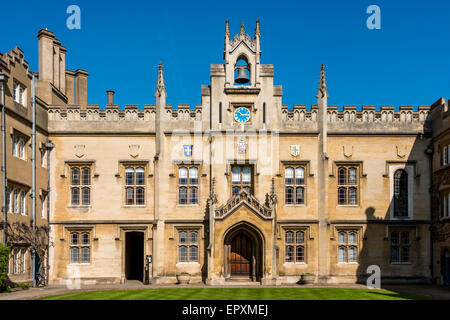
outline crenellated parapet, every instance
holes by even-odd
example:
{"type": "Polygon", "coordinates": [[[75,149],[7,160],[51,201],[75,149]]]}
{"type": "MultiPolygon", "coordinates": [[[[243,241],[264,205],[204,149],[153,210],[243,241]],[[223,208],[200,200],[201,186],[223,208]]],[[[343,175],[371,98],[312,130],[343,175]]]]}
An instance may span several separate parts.
{"type": "MultiPolygon", "coordinates": [[[[413,106],[400,106],[396,111],[394,106],[388,105],[382,106],[378,109],[372,105],[365,105],[358,109],[356,105],[346,105],[340,110],[335,106],[331,105],[327,107],[327,114],[328,132],[351,132],[358,133],[383,132],[387,133],[392,132],[402,132],[406,133],[417,132],[429,132],[430,124],[430,106],[419,106],[417,110],[414,110],[413,106]]],[[[284,129],[295,128],[301,129],[307,127],[311,127],[311,123],[317,122],[318,106],[313,104],[308,110],[305,105],[295,105],[290,109],[284,104],[281,109],[281,117],[284,129]]]]}
{"type": "Polygon", "coordinates": [[[176,109],[172,108],[172,106],[170,105],[166,105],[166,120],[173,121],[202,121],[202,105],[196,105],[196,109],[191,109],[190,105],[188,104],[180,104],[182,105],[178,105],[176,109]]]}

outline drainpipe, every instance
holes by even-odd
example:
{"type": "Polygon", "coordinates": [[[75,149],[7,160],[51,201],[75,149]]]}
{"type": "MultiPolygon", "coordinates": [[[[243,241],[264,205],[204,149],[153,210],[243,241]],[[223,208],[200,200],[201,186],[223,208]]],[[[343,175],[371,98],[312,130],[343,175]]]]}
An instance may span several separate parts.
{"type": "Polygon", "coordinates": [[[428,156],[429,160],[429,164],[430,186],[429,190],[430,204],[429,203],[430,210],[430,225],[429,229],[430,245],[430,278],[431,276],[430,282],[433,283],[434,279],[434,256],[433,249],[434,251],[433,240],[433,231],[432,227],[433,223],[433,160],[434,148],[432,144],[431,144],[426,147],[425,154],[428,156]]]}
{"type": "Polygon", "coordinates": [[[5,89],[4,87],[8,80],[8,76],[5,74],[0,74],[1,92],[1,103],[2,107],[1,116],[2,147],[2,163],[1,167],[2,177],[2,186],[3,184],[2,193],[2,210],[4,219],[3,232],[3,245],[7,246],[6,245],[7,241],[7,225],[6,198],[6,153],[5,136],[6,138],[5,129],[5,89]]]}
{"type": "MultiPolygon", "coordinates": [[[[36,160],[36,117],[35,94],[35,76],[33,73],[32,78],[32,226],[33,238],[35,238],[36,228],[36,160]]],[[[35,243],[32,243],[32,266],[33,286],[36,286],[36,265],[35,267],[36,260],[36,256],[35,243]]]]}
{"type": "MultiPolygon", "coordinates": [[[[51,192],[50,181],[50,171],[51,173],[50,167],[51,169],[50,163],[51,159],[50,154],[52,150],[55,146],[49,139],[47,135],[46,143],[45,148],[46,146],[47,154],[47,208],[47,227],[50,228],[50,196],[51,192]]],[[[47,251],[46,256],[46,281],[45,285],[48,285],[49,281],[49,273],[50,265],[49,260],[50,238],[50,229],[48,229],[47,243],[46,247],[47,251]]]]}

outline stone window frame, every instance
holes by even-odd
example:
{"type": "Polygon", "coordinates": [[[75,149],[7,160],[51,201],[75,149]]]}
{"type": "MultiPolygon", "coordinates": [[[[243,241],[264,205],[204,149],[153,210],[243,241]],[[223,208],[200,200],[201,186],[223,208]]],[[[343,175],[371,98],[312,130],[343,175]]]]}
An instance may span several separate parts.
{"type": "Polygon", "coordinates": [[[388,173],[390,189],[390,194],[389,198],[391,203],[389,210],[391,220],[412,220],[414,216],[414,178],[419,176],[416,171],[415,163],[388,163],[388,173]],[[407,174],[408,182],[408,216],[395,216],[394,211],[394,175],[398,170],[405,170],[407,174]]]}
{"type": "Polygon", "coordinates": [[[69,166],[69,172],[70,176],[69,178],[70,188],[69,186],[70,194],[70,207],[90,207],[92,204],[92,181],[93,175],[92,164],[85,163],[81,164],[71,163],[69,166]],[[79,172],[78,183],[74,183],[74,173],[76,169],[79,172]],[[88,202],[84,202],[84,190],[88,190],[89,200],[88,202]],[[73,190],[78,190],[78,201],[74,203],[74,197],[73,190]],[[88,176],[89,180],[86,184],[85,175],[85,170],[89,170],[88,176]]]}
{"type": "Polygon", "coordinates": [[[28,160],[28,156],[27,149],[26,147],[29,140],[30,140],[30,136],[27,135],[23,133],[18,130],[13,128],[11,131],[11,139],[12,143],[11,146],[12,156],[16,158],[21,160],[26,161],[28,160]]]}
{"type": "Polygon", "coordinates": [[[200,264],[200,246],[201,228],[195,227],[183,227],[179,226],[181,227],[176,227],[176,235],[177,257],[177,264],[200,264]],[[180,247],[187,247],[186,256],[186,261],[180,261],[180,247]],[[197,251],[197,260],[191,260],[191,247],[196,247],[197,251]],[[180,238],[180,234],[184,232],[186,233],[186,243],[181,243],[180,238]],[[196,242],[191,241],[191,233],[195,233],[197,238],[196,242]]]}
{"type": "Polygon", "coordinates": [[[199,164],[179,163],[176,168],[177,190],[177,206],[199,206],[200,184],[200,177],[201,169],[199,164]],[[181,169],[186,169],[187,173],[186,179],[186,183],[181,183],[180,173],[181,169]],[[181,203],[181,197],[180,197],[182,189],[186,189],[186,203],[181,203]],[[191,202],[192,198],[191,197],[191,189],[196,189],[196,202],[191,202]],[[191,168],[197,169],[197,177],[195,178],[191,178],[191,168]],[[196,179],[196,182],[191,180],[196,179]]]}
{"type": "Polygon", "coordinates": [[[337,184],[338,206],[359,206],[360,202],[360,182],[359,173],[360,169],[357,164],[338,164],[337,167],[337,184]],[[356,198],[354,202],[350,202],[350,191],[353,191],[356,198]],[[345,190],[345,198],[343,202],[340,201],[341,195],[341,190],[345,190]],[[352,176],[350,172],[355,171],[354,176],[354,180],[350,181],[352,176]],[[342,173],[344,173],[344,178],[342,174],[342,173]]]}
{"type": "Polygon", "coordinates": [[[13,86],[12,95],[13,101],[26,108],[27,106],[27,87],[20,82],[15,79],[13,81],[13,86]]]}
{"type": "Polygon", "coordinates": [[[306,165],[302,164],[284,164],[284,186],[285,184],[284,193],[284,206],[306,206],[307,182],[307,176],[306,174],[307,170],[306,165]],[[287,185],[286,171],[288,168],[292,168],[294,172],[293,182],[287,185]],[[287,189],[292,188],[294,189],[292,203],[287,203],[287,189]],[[302,187],[303,191],[303,202],[297,202],[297,189],[302,187]],[[297,179],[297,171],[300,167],[303,171],[303,183],[298,183],[297,179]]]}
{"type": "Polygon", "coordinates": [[[11,181],[11,179],[9,179],[6,190],[6,205],[5,210],[7,210],[7,213],[14,214],[18,214],[24,216],[28,216],[27,196],[31,188],[18,182],[11,181]],[[17,193],[17,199],[15,198],[17,193]]]}
{"type": "Polygon", "coordinates": [[[284,263],[295,264],[306,264],[307,258],[307,228],[301,227],[293,228],[288,228],[284,229],[284,263]],[[303,259],[299,260],[297,254],[297,250],[299,247],[303,248],[303,259]],[[292,260],[287,259],[288,255],[287,255],[289,247],[293,247],[293,253],[292,260]],[[293,242],[287,242],[287,235],[292,233],[293,238],[293,242]],[[299,241],[297,234],[303,234],[303,241],[299,241]]]}
{"type": "Polygon", "coordinates": [[[68,259],[70,265],[88,265],[92,263],[92,230],[87,228],[79,229],[75,229],[69,228],[68,231],[69,240],[68,245],[69,252],[68,259]],[[83,261],[83,250],[88,248],[89,257],[89,261],[83,261]],[[73,261],[72,249],[77,249],[77,261],[73,261]],[[83,236],[87,234],[88,236],[88,242],[83,242],[83,236]],[[73,235],[77,234],[77,243],[74,243],[73,235]]]}
{"type": "Polygon", "coordinates": [[[413,260],[412,257],[412,249],[411,251],[412,243],[412,236],[413,232],[412,232],[411,228],[393,227],[389,229],[389,245],[390,249],[389,262],[392,265],[411,265],[413,260]],[[402,257],[402,252],[404,248],[408,248],[408,260],[404,261],[402,257]],[[398,248],[398,261],[393,261],[393,247],[398,248]],[[398,243],[393,243],[393,235],[394,233],[398,234],[398,243]],[[403,244],[403,235],[404,233],[408,234],[408,242],[403,244]]]}
{"type": "Polygon", "coordinates": [[[230,165],[230,177],[229,181],[230,189],[230,197],[233,197],[233,189],[235,188],[239,188],[239,194],[243,189],[250,188],[250,194],[253,195],[255,194],[255,168],[253,164],[249,163],[241,164],[236,163],[230,165]],[[239,175],[240,173],[240,178],[239,183],[237,183],[233,182],[233,169],[236,168],[240,168],[239,175]],[[244,183],[244,172],[243,172],[245,168],[250,168],[250,184],[248,184],[244,183]]]}
{"type": "Polygon", "coordinates": [[[361,228],[343,227],[336,227],[336,252],[337,256],[336,256],[338,264],[359,264],[359,260],[361,244],[361,228]],[[356,255],[357,255],[355,260],[350,260],[350,256],[349,254],[351,248],[356,248],[356,255]],[[340,249],[345,247],[345,257],[344,261],[340,261],[340,249]],[[350,242],[350,234],[356,234],[356,242],[350,242]],[[345,234],[345,242],[341,242],[340,238],[341,234],[345,234]]]}
{"type": "Polygon", "coordinates": [[[147,166],[141,163],[123,163],[124,180],[123,183],[124,188],[123,192],[124,196],[123,202],[125,207],[146,207],[147,201],[147,166]],[[137,184],[137,174],[138,169],[144,169],[143,176],[144,180],[142,184],[137,184]],[[127,199],[127,190],[131,188],[133,189],[133,204],[127,204],[128,197],[127,199]],[[137,189],[143,189],[143,194],[144,196],[143,203],[137,203],[137,189]],[[131,168],[133,171],[133,183],[131,184],[128,183],[127,170],[131,168]]]}

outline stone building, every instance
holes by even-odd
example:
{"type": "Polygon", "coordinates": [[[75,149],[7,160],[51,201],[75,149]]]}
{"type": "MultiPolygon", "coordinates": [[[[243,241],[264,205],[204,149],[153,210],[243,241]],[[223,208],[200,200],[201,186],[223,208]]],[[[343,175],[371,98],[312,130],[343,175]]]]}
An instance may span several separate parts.
{"type": "Polygon", "coordinates": [[[240,281],[273,285],[298,282],[302,274],[314,274],[315,281],[321,283],[352,283],[366,280],[368,266],[379,265],[383,282],[430,282],[430,267],[438,249],[430,234],[431,190],[430,150],[434,135],[430,112],[436,107],[388,106],[344,106],[340,108],[328,104],[328,92],[324,65],[320,73],[316,105],[282,105],[283,87],[273,83],[274,65],[261,64],[260,27],[257,20],[254,36],[248,36],[242,24],[240,33],[231,38],[227,20],[223,63],[210,65],[211,84],[201,86],[201,103],[195,106],[166,104],[166,88],[163,66],[159,64],[154,105],[125,105],[124,110],[114,103],[114,91],[108,91],[106,108],[87,104],[87,72],[83,70],[71,71],[65,69],[65,55],[56,68],[57,55],[66,52],[49,30],[39,31],[39,96],[48,110],[48,135],[55,147],[50,156],[50,231],[52,246],[50,250],[50,283],[66,283],[67,279],[80,279],[82,283],[121,283],[128,279],[145,280],[147,266],[150,283],[175,283],[180,273],[190,273],[190,283],[224,284],[240,281]]]}
{"type": "Polygon", "coordinates": [[[450,189],[450,131],[449,105],[444,99],[440,99],[431,106],[431,114],[433,133],[431,142],[434,151],[431,169],[433,173],[433,190],[432,207],[433,238],[434,242],[433,249],[433,274],[438,283],[450,286],[450,189]]]}

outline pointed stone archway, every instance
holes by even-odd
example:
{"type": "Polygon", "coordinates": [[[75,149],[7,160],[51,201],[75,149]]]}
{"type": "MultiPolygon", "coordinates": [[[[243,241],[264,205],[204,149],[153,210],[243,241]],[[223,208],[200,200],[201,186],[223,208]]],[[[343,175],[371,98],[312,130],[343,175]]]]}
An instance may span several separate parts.
{"type": "Polygon", "coordinates": [[[224,252],[225,280],[237,280],[260,281],[263,275],[264,265],[264,237],[260,230],[254,226],[246,222],[240,222],[228,229],[224,236],[224,241],[223,248],[224,252]]]}

